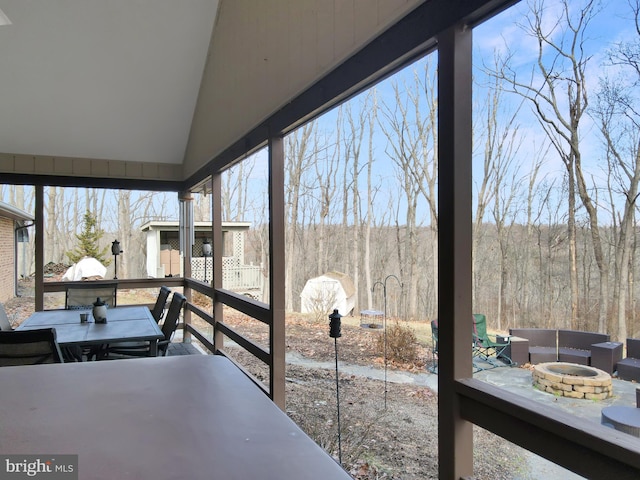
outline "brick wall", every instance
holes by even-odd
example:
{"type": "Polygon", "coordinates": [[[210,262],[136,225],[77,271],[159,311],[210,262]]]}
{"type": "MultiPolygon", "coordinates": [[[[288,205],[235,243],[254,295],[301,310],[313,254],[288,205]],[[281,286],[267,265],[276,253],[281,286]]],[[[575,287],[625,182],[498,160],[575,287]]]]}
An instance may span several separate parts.
{"type": "Polygon", "coordinates": [[[14,297],[15,288],[14,284],[15,280],[15,251],[14,220],[0,217],[0,273],[0,302],[4,302],[14,297]]]}

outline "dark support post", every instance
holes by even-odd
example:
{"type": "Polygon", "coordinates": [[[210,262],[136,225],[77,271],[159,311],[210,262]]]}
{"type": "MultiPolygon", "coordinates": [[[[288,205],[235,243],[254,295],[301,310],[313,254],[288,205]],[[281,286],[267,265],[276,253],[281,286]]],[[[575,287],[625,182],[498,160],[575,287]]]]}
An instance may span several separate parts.
{"type": "Polygon", "coordinates": [[[44,311],[44,210],[44,189],[42,185],[36,185],[35,188],[35,306],[35,311],[44,311]]]}
{"type": "MultiPolygon", "coordinates": [[[[184,208],[180,208],[181,215],[185,216],[181,223],[184,227],[183,233],[185,245],[182,246],[183,260],[183,278],[192,278],[191,266],[192,260],[192,247],[190,239],[193,238],[194,227],[193,220],[193,215],[185,215],[185,212],[192,212],[193,194],[189,191],[183,191],[178,194],[179,203],[184,208]]],[[[188,308],[184,308],[183,313],[184,324],[187,325],[191,324],[192,316],[191,312],[188,308]]],[[[185,285],[183,292],[188,302],[192,302],[192,289],[185,285]]],[[[183,343],[191,343],[191,333],[185,328],[183,328],[183,343]]]]}
{"type": "Polygon", "coordinates": [[[285,164],[284,143],[282,136],[272,136],[269,140],[268,147],[269,155],[269,291],[271,320],[269,341],[270,353],[270,395],[273,401],[283,410],[285,409],[285,298],[283,286],[285,282],[284,185],[284,168],[285,164]]]}
{"type": "Polygon", "coordinates": [[[212,282],[214,290],[213,308],[214,326],[214,333],[213,337],[215,350],[224,348],[224,335],[217,329],[217,322],[223,321],[223,304],[216,300],[216,295],[215,291],[222,288],[222,254],[223,250],[222,217],[222,192],[221,173],[217,172],[212,175],[212,194],[211,198],[212,208],[212,247],[213,251],[212,266],[212,282]]]}
{"type": "Polygon", "coordinates": [[[457,24],[437,36],[439,48],[438,57],[438,159],[439,192],[438,267],[439,369],[438,375],[439,407],[438,422],[439,441],[439,478],[465,478],[473,475],[473,449],[472,424],[462,419],[460,409],[460,400],[455,391],[455,380],[472,377],[471,343],[472,339],[472,258],[471,246],[472,222],[472,29],[457,24]]]}

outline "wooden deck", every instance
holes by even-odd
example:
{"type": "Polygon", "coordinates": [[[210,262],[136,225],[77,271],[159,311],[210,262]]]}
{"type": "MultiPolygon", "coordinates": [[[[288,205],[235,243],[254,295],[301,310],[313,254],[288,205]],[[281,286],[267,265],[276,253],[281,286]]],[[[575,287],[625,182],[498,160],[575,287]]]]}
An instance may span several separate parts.
{"type": "Polygon", "coordinates": [[[203,352],[199,349],[192,343],[184,343],[180,341],[170,343],[167,350],[167,356],[197,355],[203,354],[203,352]]]}

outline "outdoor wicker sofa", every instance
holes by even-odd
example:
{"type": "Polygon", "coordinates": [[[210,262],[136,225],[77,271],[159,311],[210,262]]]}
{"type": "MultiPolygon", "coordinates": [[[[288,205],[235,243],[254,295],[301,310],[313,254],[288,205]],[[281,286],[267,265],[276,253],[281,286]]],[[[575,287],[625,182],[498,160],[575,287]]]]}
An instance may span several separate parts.
{"type": "Polygon", "coordinates": [[[591,365],[592,345],[600,343],[609,342],[611,337],[607,334],[572,330],[568,330],[558,329],[558,361],[584,365],[591,365]]]}
{"type": "Polygon", "coordinates": [[[559,361],[587,365],[591,365],[591,347],[595,344],[610,341],[610,336],[606,334],[573,330],[559,329],[515,328],[509,331],[510,335],[523,338],[529,340],[529,362],[534,364],[559,361]]]}
{"type": "Polygon", "coordinates": [[[519,328],[509,329],[510,335],[526,339],[529,341],[529,362],[533,364],[548,362],[557,361],[557,329],[519,328]]]}

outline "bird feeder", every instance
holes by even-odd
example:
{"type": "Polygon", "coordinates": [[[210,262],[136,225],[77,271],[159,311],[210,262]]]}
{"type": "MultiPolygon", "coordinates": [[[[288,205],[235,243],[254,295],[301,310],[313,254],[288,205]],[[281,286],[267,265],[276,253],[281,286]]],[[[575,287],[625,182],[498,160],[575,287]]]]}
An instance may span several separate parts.
{"type": "Polygon", "coordinates": [[[360,327],[371,330],[382,330],[384,325],[384,312],[375,310],[362,310],[360,313],[360,327]]]}

